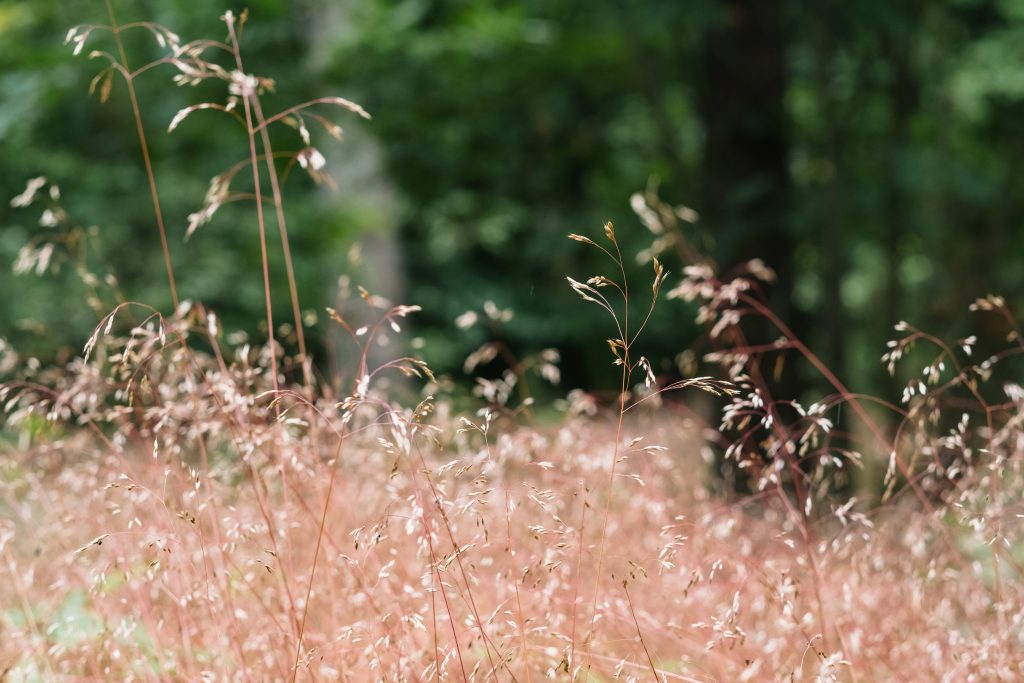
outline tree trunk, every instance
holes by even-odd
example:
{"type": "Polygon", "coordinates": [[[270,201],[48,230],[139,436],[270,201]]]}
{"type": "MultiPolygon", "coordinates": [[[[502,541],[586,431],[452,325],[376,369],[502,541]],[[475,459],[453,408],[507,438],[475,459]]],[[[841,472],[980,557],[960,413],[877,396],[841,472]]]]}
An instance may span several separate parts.
{"type": "MultiPolygon", "coordinates": [[[[786,90],[786,42],[783,24],[783,8],[781,0],[726,0],[723,4],[723,20],[707,32],[703,48],[699,104],[707,132],[702,168],[702,212],[705,223],[718,242],[723,269],[759,257],[779,275],[770,302],[776,313],[802,337],[807,330],[803,320],[795,319],[792,303],[794,238],[789,225],[790,201],[789,146],[784,98],[786,90]]],[[[750,331],[763,341],[776,337],[778,332],[763,325],[750,331]]],[[[779,392],[796,390],[791,371],[784,374],[787,386],[779,392]]]]}

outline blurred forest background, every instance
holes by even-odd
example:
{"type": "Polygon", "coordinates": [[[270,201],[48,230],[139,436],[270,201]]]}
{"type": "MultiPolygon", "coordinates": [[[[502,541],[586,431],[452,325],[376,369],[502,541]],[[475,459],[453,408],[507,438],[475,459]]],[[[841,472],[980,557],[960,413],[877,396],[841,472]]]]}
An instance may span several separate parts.
{"type": "MultiPolygon", "coordinates": [[[[341,116],[344,141],[314,137],[339,187],[333,193],[296,172],[285,192],[303,307],[317,312],[334,303],[339,275],[424,311],[413,323],[429,363],[459,378],[464,357],[494,333],[521,354],[552,346],[561,349],[567,386],[601,387],[612,381],[600,310],[580,304],[563,279],[605,269],[565,233],[595,234],[611,219],[628,250],[640,250],[653,239],[630,210],[630,195],[655,183],[663,200],[692,207],[702,217],[693,235],[723,267],[758,256],[779,273],[773,306],[855,391],[885,391],[888,379],[878,359],[897,319],[952,337],[972,332],[965,307],[979,295],[1001,292],[1016,311],[1024,299],[1024,172],[1024,0],[823,0],[811,4],[780,0],[658,0],[384,1],[252,0],[243,43],[249,71],[276,80],[278,94],[265,100],[272,111],[321,95],[342,95],[367,107],[373,121],[341,116]],[[516,313],[500,330],[458,330],[454,319],[489,300],[516,313]],[[362,244],[362,267],[351,264],[352,244],[362,244]]],[[[76,355],[97,321],[71,268],[43,279],[11,272],[19,249],[41,231],[38,209],[13,209],[8,202],[34,176],[45,175],[62,186],[65,206],[80,225],[97,227],[87,256],[96,270],[115,274],[123,297],[170,309],[160,250],[124,85],[116,79],[107,104],[86,94],[91,77],[104,66],[62,44],[72,25],[107,22],[99,0],[0,0],[0,337],[47,362],[76,355]]],[[[224,94],[171,85],[171,67],[153,69],[138,80],[182,298],[205,301],[234,329],[261,337],[262,285],[252,206],[230,204],[186,242],[187,216],[201,206],[210,178],[248,155],[244,130],[216,112],[197,112],[169,135],[166,127],[180,108],[224,94]]],[[[182,0],[115,1],[120,22],[153,19],[187,39],[224,37],[223,5],[182,0]]],[[[643,351],[670,372],[674,356],[697,338],[692,309],[677,300],[662,305],[643,351]]],[[[159,54],[151,38],[140,34],[127,51],[134,67],[159,54]]],[[[281,259],[272,263],[281,312],[289,309],[281,259]]],[[[299,146],[278,130],[280,150],[299,146]]],[[[96,36],[85,49],[113,49],[96,36]]]]}

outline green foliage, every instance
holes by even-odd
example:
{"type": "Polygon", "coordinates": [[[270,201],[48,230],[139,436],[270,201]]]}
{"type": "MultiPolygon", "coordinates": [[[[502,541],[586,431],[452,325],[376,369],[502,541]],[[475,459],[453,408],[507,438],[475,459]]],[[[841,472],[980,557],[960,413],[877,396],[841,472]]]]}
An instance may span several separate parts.
{"type": "MultiPolygon", "coordinates": [[[[572,310],[572,298],[558,294],[564,273],[596,265],[582,259],[560,238],[611,219],[633,221],[628,198],[656,175],[689,198],[699,156],[699,129],[686,76],[708,3],[636,3],[626,6],[565,2],[368,4],[350,18],[353,27],[337,41],[331,77],[358,87],[360,97],[375,114],[374,129],[385,151],[386,171],[406,200],[399,222],[411,287],[410,299],[422,304],[434,336],[451,336],[450,321],[486,298],[517,311],[516,324],[508,326],[511,344],[535,350],[552,344],[573,350],[565,359],[571,380],[599,381],[605,360],[578,344],[601,321],[591,312],[572,310]]],[[[662,320],[657,337],[665,341],[654,357],[671,356],[691,332],[687,314],[662,320]]],[[[450,357],[433,360],[447,367],[469,348],[456,344],[450,357]]],[[[633,241],[623,251],[634,253],[643,235],[627,230],[633,241]]]]}
{"type": "MultiPolygon", "coordinates": [[[[86,295],[68,264],[55,256],[50,277],[14,276],[9,269],[21,247],[39,233],[39,210],[10,208],[7,200],[22,191],[28,178],[44,175],[63,189],[62,201],[75,225],[94,229],[87,261],[98,277],[116,276],[116,292],[105,287],[108,309],[118,296],[167,308],[170,302],[159,241],[124,81],[114,77],[106,103],[101,84],[91,98],[85,96],[91,79],[104,68],[105,60],[86,58],[91,49],[117,52],[110,35],[97,30],[77,58],[63,41],[71,25],[108,22],[102,2],[0,4],[0,70],[5,97],[0,102],[0,131],[5,152],[0,157],[0,193],[5,197],[0,212],[0,258],[6,265],[0,272],[0,291],[20,293],[0,301],[1,336],[7,337],[19,350],[50,360],[78,352],[99,318],[79,305],[86,295]]],[[[249,201],[226,206],[201,231],[186,241],[187,216],[200,208],[210,178],[249,154],[244,129],[218,112],[197,112],[168,134],[167,127],[179,109],[206,99],[223,100],[224,95],[205,83],[193,88],[172,85],[173,68],[158,65],[135,80],[169,233],[170,247],[183,298],[203,301],[221,314],[227,328],[258,332],[250,327],[263,307],[258,241],[249,201]]],[[[285,189],[300,295],[306,308],[321,307],[331,296],[351,236],[365,228],[367,210],[357,197],[326,212],[312,182],[302,173],[290,174],[285,189]]],[[[309,64],[314,46],[307,38],[313,18],[306,8],[282,2],[261,2],[252,7],[262,18],[245,32],[247,67],[276,81],[276,95],[267,97],[269,107],[284,106],[321,93],[317,72],[309,64]]],[[[215,8],[188,2],[171,2],[152,7],[118,5],[123,24],[144,17],[164,22],[185,37],[223,38],[224,27],[215,8]]],[[[124,34],[133,69],[161,56],[161,49],[145,30],[124,34]]],[[[276,147],[285,151],[302,146],[297,132],[274,131],[276,147]]],[[[317,132],[315,141],[328,155],[342,156],[346,147],[317,132]]],[[[284,283],[280,248],[271,250],[271,267],[284,283]]],[[[287,287],[275,287],[281,310],[287,307],[287,287]]]]}
{"type": "MultiPolygon", "coordinates": [[[[376,117],[373,128],[382,141],[388,175],[404,198],[399,230],[407,258],[412,299],[423,303],[436,337],[444,337],[450,320],[485,297],[517,309],[520,322],[509,331],[519,346],[562,345],[570,379],[594,381],[594,359],[572,345],[596,323],[561,297],[537,297],[574,265],[557,236],[608,220],[629,221],[628,196],[657,177],[664,198],[704,211],[714,183],[737,183],[730,202],[745,202],[739,173],[709,179],[706,140],[717,113],[700,109],[701,92],[718,86],[743,101],[742,84],[716,82],[703,63],[710,30],[730,30],[741,2],[635,3],[624,6],[565,1],[514,3],[371,3],[361,6],[337,40],[330,75],[356,87],[376,117]]],[[[819,348],[834,349],[828,360],[862,389],[883,384],[877,342],[903,316],[962,331],[962,312],[972,298],[986,291],[1019,291],[1022,271],[992,254],[1006,254],[1020,245],[1010,226],[1024,196],[1013,188],[1016,114],[1023,94],[1015,86],[1021,17],[1012,4],[919,2],[902,5],[864,0],[852,5],[825,3],[811,7],[774,3],[785,42],[785,125],[777,131],[787,152],[791,187],[783,202],[785,241],[764,232],[770,223],[755,211],[735,222],[708,215],[705,227],[715,238],[714,256],[727,265],[749,254],[751,243],[779,253],[757,253],[784,276],[782,299],[793,299],[793,326],[819,348]]],[[[693,339],[687,312],[678,308],[659,319],[654,337],[668,342],[652,355],[668,355],[693,339]]]]}
{"type": "MultiPolygon", "coordinates": [[[[563,348],[567,384],[600,384],[604,360],[579,342],[600,321],[593,312],[580,313],[560,285],[563,274],[594,267],[561,239],[609,220],[630,224],[629,196],[655,180],[665,201],[699,210],[712,255],[725,267],[756,254],[781,275],[774,302],[795,328],[860,390],[882,387],[878,342],[901,317],[963,333],[961,312],[972,299],[989,291],[1024,292],[1024,271],[1007,256],[1023,247],[1016,222],[1024,206],[1019,176],[1023,12],[1016,1],[798,3],[733,0],[614,3],[532,0],[513,3],[373,0],[349,7],[265,0],[249,6],[256,18],[243,40],[250,70],[276,79],[281,103],[335,91],[362,102],[375,119],[346,129],[345,143],[324,142],[333,169],[341,169],[339,194],[328,196],[297,176],[286,189],[303,307],[318,310],[330,302],[350,241],[368,233],[397,255],[392,271],[372,249],[353,279],[425,308],[416,330],[435,366],[454,373],[483,338],[459,334],[452,321],[488,300],[517,311],[502,337],[521,356],[552,346],[563,348]],[[762,116],[765,94],[752,90],[771,55],[744,38],[750,16],[769,27],[755,34],[780,47],[782,119],[762,116]],[[774,151],[716,159],[709,140],[744,140],[751,120],[774,151]],[[763,169],[784,167],[786,176],[765,187],[763,169]],[[725,61],[754,77],[728,80],[725,61]],[[733,101],[740,117],[707,105],[733,101]]],[[[149,206],[122,85],[115,82],[107,106],[82,96],[99,63],[69,56],[61,41],[70,25],[105,20],[102,4],[78,2],[0,2],[0,195],[16,195],[30,176],[45,175],[62,185],[69,210],[82,226],[99,226],[92,263],[115,265],[123,296],[164,306],[168,299],[149,206]]],[[[262,308],[255,226],[243,206],[225,208],[189,242],[182,241],[188,215],[199,207],[208,179],[245,153],[244,136],[214,112],[198,112],[169,136],[162,129],[180,108],[211,96],[210,91],[170,87],[168,70],[154,69],[138,82],[184,297],[203,300],[220,312],[229,329],[250,327],[262,308]]],[[[76,305],[75,279],[67,272],[31,284],[0,268],[0,291],[19,293],[0,300],[1,334],[32,353],[51,359],[79,346],[96,319],[76,305]]],[[[152,18],[187,36],[222,36],[217,7],[180,1],[117,4],[125,19],[152,18]]],[[[675,303],[654,319],[648,356],[669,359],[655,370],[672,373],[671,356],[694,340],[691,311],[675,303]]],[[[9,263],[34,232],[36,215],[4,206],[0,213],[0,259],[9,263]]],[[[635,253],[647,238],[625,229],[624,253],[635,253]]],[[[140,35],[129,52],[156,56],[156,46],[140,35]]],[[[666,267],[678,276],[681,262],[666,257],[666,267]]]]}

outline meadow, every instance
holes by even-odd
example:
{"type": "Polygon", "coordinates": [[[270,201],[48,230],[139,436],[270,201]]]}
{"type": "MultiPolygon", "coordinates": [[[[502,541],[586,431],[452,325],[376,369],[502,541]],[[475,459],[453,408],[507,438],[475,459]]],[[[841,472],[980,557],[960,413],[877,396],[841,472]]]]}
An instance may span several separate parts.
{"type": "MultiPolygon", "coordinates": [[[[636,222],[567,235],[577,249],[603,252],[605,272],[568,274],[565,290],[607,315],[592,344],[607,349],[607,371],[619,389],[609,396],[569,388],[549,407],[531,399],[530,385],[559,382],[558,353],[552,349],[522,360],[490,341],[466,361],[470,369],[496,361],[508,369],[479,378],[471,401],[432,371],[407,338],[421,308],[393,302],[346,281],[343,306],[304,316],[296,290],[281,179],[293,171],[329,183],[316,136],[341,134],[334,117],[370,117],[357,103],[330,95],[270,113],[261,99],[275,84],[246,73],[239,31],[247,17],[225,14],[226,39],[185,42],[166,27],[144,22],[119,26],[112,10],[109,25],[76,27],[66,36],[73,52],[93,55],[103,66],[92,88],[105,101],[114,83],[128,91],[142,171],[138,188],[154,205],[153,244],[164,254],[171,311],[119,298],[116,283],[97,274],[83,245],[91,237],[62,206],[62,189],[45,178],[33,178],[11,204],[39,216],[40,237],[24,247],[15,268],[43,275],[58,265],[75,272],[87,289],[98,324],[79,355],[60,365],[45,365],[1,341],[0,538],[0,668],[5,680],[758,681],[1014,681],[1024,679],[1024,536],[1024,389],[1001,371],[1024,352],[1019,326],[1004,298],[984,295],[971,308],[1006,337],[1003,348],[980,351],[975,337],[945,339],[904,322],[880,346],[881,363],[912,376],[900,397],[854,394],[773,310],[767,297],[776,274],[759,259],[723,273],[686,238],[695,214],[646,192],[633,196],[636,222]],[[226,115],[246,131],[248,161],[215,177],[188,227],[196,240],[224,203],[250,202],[252,239],[259,242],[266,311],[259,340],[234,334],[204,304],[180,297],[135,79],[157,66],[173,70],[176,85],[223,84],[224,100],[192,104],[168,122],[171,130],[198,116],[226,115]],[[647,325],[666,298],[691,301],[706,332],[702,351],[681,355],[678,376],[666,376],[643,353],[647,325]],[[350,346],[351,365],[330,376],[316,364],[305,334],[328,326],[350,346]],[[774,378],[795,363],[813,369],[826,390],[814,401],[774,395],[774,378]],[[120,35],[145,31],[167,52],[158,62],[129,71],[120,35]],[[617,232],[649,232],[646,281],[631,280],[617,232]],[[284,153],[271,145],[270,127],[290,128],[300,149],[284,153]],[[271,309],[274,288],[288,289],[291,311],[271,309]],[[268,252],[282,250],[285,272],[272,272],[268,252]]],[[[509,315],[483,302],[459,321],[465,327],[509,315]]]]}

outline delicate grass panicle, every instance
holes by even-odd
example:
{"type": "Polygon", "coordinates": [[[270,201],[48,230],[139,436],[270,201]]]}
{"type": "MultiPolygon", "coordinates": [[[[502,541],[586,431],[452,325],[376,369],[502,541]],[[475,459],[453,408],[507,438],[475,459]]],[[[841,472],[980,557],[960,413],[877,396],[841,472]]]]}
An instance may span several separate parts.
{"type": "MultiPolygon", "coordinates": [[[[324,98],[269,113],[273,82],[245,73],[240,37],[246,16],[224,15],[228,39],[185,42],[164,27],[142,22],[119,25],[111,8],[108,25],[73,28],[68,42],[107,63],[94,85],[105,100],[118,76],[127,87],[174,309],[166,312],[124,298],[115,279],[94,276],[84,244],[97,236],[62,211],[57,187],[38,177],[12,203],[23,210],[40,209],[40,231],[18,258],[18,271],[42,273],[60,263],[70,264],[83,280],[98,323],[81,356],[63,367],[45,367],[0,341],[6,438],[0,442],[0,554],[2,558],[0,668],[10,680],[583,680],[733,681],[1020,680],[1024,675],[1024,606],[1021,595],[1024,388],[990,385],[994,369],[1024,352],[1018,325],[1003,299],[988,297],[976,303],[978,313],[1002,318],[1008,345],[979,359],[974,337],[949,343],[903,323],[882,360],[893,372],[929,346],[935,352],[895,401],[853,394],[768,307],[763,292],[773,273],[756,260],[724,277],[701,253],[693,210],[665,205],[653,191],[633,197],[633,208],[655,239],[640,259],[651,264],[651,284],[634,285],[611,224],[598,236],[569,236],[610,258],[610,274],[568,281],[574,292],[609,315],[609,370],[617,374],[618,394],[606,405],[582,391],[568,392],[560,425],[530,427],[528,380],[558,381],[557,351],[523,359],[494,341],[467,358],[467,370],[501,359],[508,369],[499,379],[479,382],[480,412],[459,416],[438,379],[418,356],[372,361],[418,307],[394,305],[364,290],[326,317],[358,350],[341,386],[317,376],[305,341],[283,207],[284,176],[297,164],[319,182],[329,181],[309,123],[336,137],[339,128],[321,113],[326,105],[365,117],[363,109],[341,98],[324,98]],[[206,109],[225,113],[247,132],[243,160],[217,176],[186,230],[195,240],[225,202],[252,201],[266,298],[266,340],[254,345],[225,332],[213,310],[183,298],[173,272],[175,232],[165,226],[134,80],[155,77],[167,66],[180,86],[215,79],[226,84],[225,101],[194,104],[173,117],[172,130],[206,109]],[[683,352],[678,375],[666,376],[642,354],[642,335],[662,295],[695,301],[708,333],[702,353],[683,352]],[[811,401],[771,395],[788,356],[816,370],[830,390],[811,401]],[[292,312],[287,326],[271,310],[270,221],[278,227],[292,312]],[[166,52],[156,62],[132,68],[120,42],[125,31],[148,31],[166,52]],[[297,130],[298,150],[275,150],[267,129],[280,122],[297,130]],[[684,387],[709,391],[719,419],[684,395],[669,401],[665,392],[684,387]],[[422,395],[405,406],[394,400],[397,375],[420,380],[422,395]],[[677,259],[685,264],[678,280],[662,264],[677,259]],[[732,486],[711,475],[713,462],[732,486]]],[[[457,325],[503,325],[512,314],[485,302],[482,312],[462,315],[457,325]]]]}

